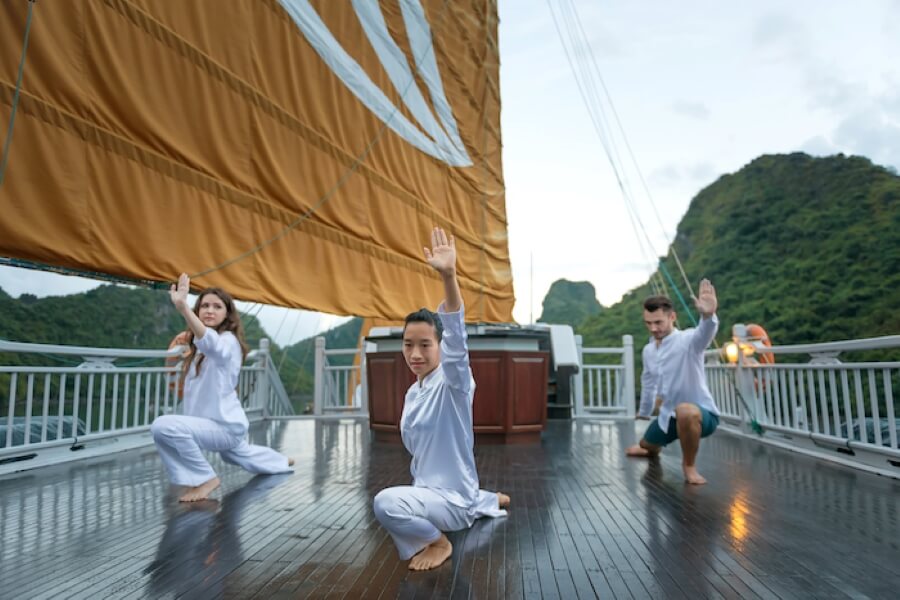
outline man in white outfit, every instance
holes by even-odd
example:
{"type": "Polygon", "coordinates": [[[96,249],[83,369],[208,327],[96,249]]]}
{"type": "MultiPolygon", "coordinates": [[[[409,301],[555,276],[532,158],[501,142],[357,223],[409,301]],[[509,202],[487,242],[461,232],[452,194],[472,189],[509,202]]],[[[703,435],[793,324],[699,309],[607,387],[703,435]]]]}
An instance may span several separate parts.
{"type": "Polygon", "coordinates": [[[424,248],[425,259],[441,275],[446,296],[436,315],[424,309],[407,316],[403,337],[403,356],[417,378],[406,394],[400,425],[403,443],[412,456],[411,469],[413,485],[383,489],[374,499],[374,511],[377,519],[391,533],[402,560],[411,559],[409,568],[413,570],[433,569],[452,556],[452,545],[443,532],[469,528],[476,518],[504,516],[510,500],[505,494],[480,490],[474,458],[474,436],[472,411],[475,383],[470,370],[462,301],[455,270],[456,259],[455,240],[436,227],[432,233],[432,249],[424,248]]]}
{"type": "Polygon", "coordinates": [[[670,299],[660,296],[648,298],[644,304],[644,321],[652,337],[642,353],[643,362],[641,402],[637,419],[650,419],[655,403],[659,406],[659,416],[652,420],[639,444],[626,449],[628,456],[654,457],[669,443],[679,439],[682,450],[682,464],[685,480],[691,484],[703,485],[707,482],[696,469],[695,462],[701,439],[713,433],[719,424],[719,411],[706,383],[704,371],[704,352],[714,338],[718,328],[716,292],[709,280],[705,279],[700,282],[699,295],[695,302],[701,319],[697,327],[682,331],[675,328],[676,315],[670,299]]]}

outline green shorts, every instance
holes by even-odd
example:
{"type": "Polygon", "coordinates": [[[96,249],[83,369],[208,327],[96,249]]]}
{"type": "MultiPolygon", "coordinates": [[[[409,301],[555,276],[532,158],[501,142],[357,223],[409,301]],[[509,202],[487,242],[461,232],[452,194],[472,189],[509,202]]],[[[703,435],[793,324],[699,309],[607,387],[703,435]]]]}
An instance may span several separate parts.
{"type": "MultiPolygon", "coordinates": [[[[663,432],[656,418],[653,419],[644,434],[643,439],[648,443],[657,446],[664,446],[678,439],[677,424],[677,420],[673,414],[669,421],[667,432],[663,432]]],[[[716,429],[719,423],[719,417],[711,412],[698,406],[701,412],[702,417],[701,432],[701,438],[704,438],[712,434],[716,429]]]]}

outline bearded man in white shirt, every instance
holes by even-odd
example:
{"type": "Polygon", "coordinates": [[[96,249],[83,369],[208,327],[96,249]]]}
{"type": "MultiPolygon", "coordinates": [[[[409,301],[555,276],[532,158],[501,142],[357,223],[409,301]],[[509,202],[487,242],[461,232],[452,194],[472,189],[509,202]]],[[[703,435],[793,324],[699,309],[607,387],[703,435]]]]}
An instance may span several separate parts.
{"type": "Polygon", "coordinates": [[[637,419],[650,419],[655,403],[660,409],[656,419],[652,420],[639,444],[628,448],[625,453],[629,456],[650,457],[657,456],[664,446],[678,439],[682,449],[682,464],[685,480],[691,484],[705,484],[706,480],[697,471],[695,464],[701,438],[711,435],[718,426],[720,413],[707,386],[704,371],[704,352],[714,338],[718,328],[717,299],[714,286],[705,278],[701,283],[695,303],[701,319],[697,327],[681,331],[675,327],[676,314],[670,298],[655,295],[644,302],[644,321],[651,335],[651,339],[642,352],[643,363],[641,401],[637,419]]]}

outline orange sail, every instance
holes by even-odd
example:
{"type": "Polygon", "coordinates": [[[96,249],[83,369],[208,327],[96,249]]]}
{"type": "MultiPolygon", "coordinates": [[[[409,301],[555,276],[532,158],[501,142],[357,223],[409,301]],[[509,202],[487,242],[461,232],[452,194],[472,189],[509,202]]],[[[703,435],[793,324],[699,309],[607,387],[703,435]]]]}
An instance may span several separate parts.
{"type": "MultiPolygon", "coordinates": [[[[501,157],[497,0],[458,3],[441,0],[384,1],[380,3],[295,0],[191,0],[43,0],[35,6],[7,173],[0,194],[0,256],[28,263],[163,283],[187,271],[197,286],[222,286],[241,299],[341,314],[397,319],[427,302],[437,304],[443,288],[420,256],[431,225],[442,226],[456,235],[461,283],[469,320],[510,322],[513,299],[501,157]]],[[[0,123],[9,123],[28,2],[0,3],[0,123]]]]}

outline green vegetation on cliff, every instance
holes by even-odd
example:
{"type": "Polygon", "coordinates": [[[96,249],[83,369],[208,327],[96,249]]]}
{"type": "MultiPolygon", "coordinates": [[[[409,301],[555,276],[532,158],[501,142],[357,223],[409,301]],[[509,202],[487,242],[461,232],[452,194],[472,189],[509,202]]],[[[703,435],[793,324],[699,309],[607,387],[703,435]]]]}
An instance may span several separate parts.
{"type": "MultiPolygon", "coordinates": [[[[167,292],[111,285],[104,285],[84,293],[40,298],[25,293],[16,300],[0,289],[0,338],[13,341],[63,345],[120,348],[164,349],[175,335],[184,329],[184,319],[172,308],[167,292]]],[[[313,385],[314,339],[310,338],[283,349],[273,344],[272,357],[286,388],[299,410],[311,398],[313,385]]],[[[325,333],[327,347],[356,347],[362,319],[352,320],[325,333]]],[[[258,348],[260,339],[269,336],[255,317],[243,313],[242,320],[250,348],[258,348]]],[[[35,355],[13,355],[0,353],[0,364],[10,365],[27,364],[47,364],[47,358],[35,355]]]]}
{"type": "MultiPolygon", "coordinates": [[[[839,156],[815,158],[799,153],[789,155],[761,156],[734,174],[722,176],[695,197],[677,229],[675,246],[695,290],[700,279],[707,276],[716,286],[720,303],[720,343],[729,338],[732,323],[761,323],[775,343],[796,344],[900,334],[900,311],[895,300],[900,286],[900,177],[864,158],[839,156]]],[[[631,333],[639,349],[648,338],[641,319],[641,301],[652,293],[649,283],[628,292],[620,302],[585,320],[577,330],[584,336],[586,346],[620,345],[622,334],[631,333]]],[[[680,327],[691,326],[690,320],[679,305],[680,327]]],[[[665,260],[666,269],[676,278],[677,270],[671,257],[665,260]]],[[[682,295],[688,296],[679,278],[682,295]]]]}
{"type": "Polygon", "coordinates": [[[567,324],[576,327],[588,317],[598,314],[602,308],[596,297],[595,287],[587,281],[575,282],[562,279],[554,282],[543,301],[543,310],[539,321],[544,323],[567,324]]]}

